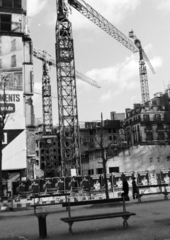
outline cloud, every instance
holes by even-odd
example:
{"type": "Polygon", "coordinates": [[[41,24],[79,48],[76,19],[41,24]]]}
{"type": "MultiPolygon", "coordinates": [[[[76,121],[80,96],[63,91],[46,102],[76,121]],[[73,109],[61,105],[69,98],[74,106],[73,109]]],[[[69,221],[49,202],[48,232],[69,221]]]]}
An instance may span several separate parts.
{"type": "MultiPolygon", "coordinates": [[[[114,24],[118,24],[124,19],[128,13],[129,15],[129,11],[133,11],[140,5],[141,1],[142,0],[113,0],[96,0],[86,0],[86,2],[105,18],[110,22],[114,24]]],[[[72,14],[70,14],[70,18],[72,22],[73,26],[73,29],[78,30],[86,28],[86,29],[93,28],[95,27],[93,23],[72,7],[71,10],[72,14]]],[[[49,22],[50,26],[54,24],[56,20],[56,15],[53,15],[53,20],[50,15],[49,18],[50,16],[49,22]]]]}
{"type": "Polygon", "coordinates": [[[112,95],[112,93],[110,89],[106,94],[103,94],[100,98],[101,101],[104,102],[111,99],[112,95]]]}
{"type": "Polygon", "coordinates": [[[155,57],[149,61],[151,62],[151,63],[154,68],[155,69],[162,66],[162,61],[161,57],[155,57]]]}
{"type": "MultiPolygon", "coordinates": [[[[159,10],[161,10],[170,11],[170,1],[168,0],[159,0],[158,2],[157,0],[157,4],[156,8],[159,10]]],[[[155,3],[155,0],[154,1],[155,3]]]]}
{"type": "Polygon", "coordinates": [[[93,69],[85,74],[93,79],[97,79],[99,83],[107,84],[108,85],[117,84],[122,88],[124,88],[126,82],[130,79],[137,75],[138,75],[138,63],[137,56],[133,54],[129,57],[128,57],[121,63],[117,63],[116,65],[105,68],[97,69],[93,69]]]}
{"type": "Polygon", "coordinates": [[[38,14],[41,10],[43,10],[47,2],[47,0],[28,0],[27,3],[27,14],[30,18],[30,16],[34,16],[38,14]]]}
{"type": "MultiPolygon", "coordinates": [[[[109,87],[115,89],[117,89],[117,91],[111,94],[111,91],[101,97],[102,102],[103,101],[108,99],[112,96],[120,94],[123,91],[129,91],[133,89],[138,88],[140,84],[139,75],[139,67],[138,58],[139,58],[138,54],[133,54],[129,57],[126,57],[124,61],[122,63],[118,63],[115,65],[111,67],[104,68],[98,69],[91,69],[93,70],[87,72],[86,74],[93,79],[97,79],[99,83],[103,86],[109,87]]],[[[162,59],[157,56],[153,58],[150,61],[155,69],[159,68],[162,64],[162,59]]]]}

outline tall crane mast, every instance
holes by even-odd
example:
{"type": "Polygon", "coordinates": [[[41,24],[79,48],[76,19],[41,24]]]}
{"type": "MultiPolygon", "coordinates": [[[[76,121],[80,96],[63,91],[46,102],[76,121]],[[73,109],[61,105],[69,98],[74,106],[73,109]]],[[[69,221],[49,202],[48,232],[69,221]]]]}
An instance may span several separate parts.
{"type": "Polygon", "coordinates": [[[146,55],[146,54],[143,49],[140,41],[134,34],[133,30],[129,32],[129,37],[135,40],[134,41],[134,42],[139,51],[139,70],[140,78],[141,90],[142,100],[143,104],[148,101],[150,100],[149,92],[148,79],[147,74],[147,70],[145,62],[145,59],[150,67],[151,71],[155,74],[155,72],[149,60],[146,55]]]}
{"type": "MultiPolygon", "coordinates": [[[[50,64],[49,59],[49,54],[42,50],[41,55],[39,53],[39,57],[41,56],[43,70],[42,83],[42,97],[43,117],[43,133],[42,137],[44,145],[44,159],[45,157],[44,166],[44,173],[46,177],[51,176],[53,176],[53,171],[55,170],[54,155],[54,143],[56,140],[56,134],[55,136],[53,132],[52,113],[52,102],[51,89],[51,85],[49,73],[49,68],[50,64]]],[[[37,52],[33,51],[33,56],[36,56],[37,52]]]]}
{"type": "Polygon", "coordinates": [[[81,169],[80,157],[79,148],[80,150],[79,137],[78,116],[77,95],[75,74],[75,69],[74,50],[72,32],[72,25],[68,17],[69,8],[67,4],[61,0],[57,0],[57,11],[56,34],[56,60],[57,80],[58,102],[59,121],[60,137],[61,161],[61,168],[63,176],[70,175],[70,168],[76,169],[79,174],[81,169]]]}
{"type": "Polygon", "coordinates": [[[152,72],[155,73],[155,72],[146,54],[142,48],[140,41],[134,36],[132,37],[132,31],[130,35],[134,40],[134,43],[120,31],[100,14],[88,4],[83,0],[68,0],[68,3],[83,15],[90,20],[104,31],[127,48],[134,53],[139,52],[140,59],[139,62],[140,79],[141,85],[142,102],[144,103],[149,100],[149,91],[147,73],[145,62],[146,61],[152,72]]]}

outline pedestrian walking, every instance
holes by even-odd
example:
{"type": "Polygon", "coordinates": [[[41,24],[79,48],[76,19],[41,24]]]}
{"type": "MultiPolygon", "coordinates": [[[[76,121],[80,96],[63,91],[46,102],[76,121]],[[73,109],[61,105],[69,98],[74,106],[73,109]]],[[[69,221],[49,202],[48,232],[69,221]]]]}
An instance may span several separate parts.
{"type": "Polygon", "coordinates": [[[122,197],[125,196],[123,197],[128,197],[129,191],[129,185],[126,179],[125,175],[123,175],[122,180],[123,178],[123,183],[122,190],[125,192],[122,193],[122,197]]]}
{"type": "Polygon", "coordinates": [[[133,195],[133,199],[136,199],[137,197],[138,192],[139,193],[137,185],[135,179],[137,178],[133,177],[132,186],[133,195]]]}

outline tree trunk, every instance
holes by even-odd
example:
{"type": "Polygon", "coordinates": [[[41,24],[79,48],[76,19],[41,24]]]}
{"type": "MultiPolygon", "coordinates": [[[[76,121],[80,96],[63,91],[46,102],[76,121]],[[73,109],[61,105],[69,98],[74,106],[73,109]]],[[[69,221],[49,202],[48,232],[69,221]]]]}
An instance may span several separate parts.
{"type": "Polygon", "coordinates": [[[106,165],[106,162],[104,158],[103,160],[103,164],[104,176],[105,189],[106,199],[109,199],[108,187],[107,180],[106,165]]]}

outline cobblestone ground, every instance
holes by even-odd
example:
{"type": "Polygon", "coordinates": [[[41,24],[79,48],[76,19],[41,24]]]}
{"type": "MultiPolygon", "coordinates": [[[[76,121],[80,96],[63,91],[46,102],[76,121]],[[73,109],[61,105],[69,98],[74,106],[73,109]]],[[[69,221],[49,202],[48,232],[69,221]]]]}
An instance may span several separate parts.
{"type": "MultiPolygon", "coordinates": [[[[99,220],[74,223],[73,228],[74,234],[72,235],[68,233],[68,225],[60,220],[61,217],[67,216],[67,213],[60,207],[50,209],[50,211],[55,211],[55,213],[49,214],[47,217],[47,229],[49,240],[99,240],[139,240],[170,240],[170,200],[165,201],[160,198],[153,197],[155,198],[146,199],[142,198],[142,203],[137,203],[136,200],[127,203],[127,211],[136,213],[136,216],[132,216],[128,221],[129,225],[129,229],[123,229],[122,222],[123,222],[121,218],[99,220]]],[[[26,210],[28,211],[12,212],[0,212],[0,240],[31,240],[38,239],[39,236],[38,231],[38,220],[33,214],[33,210],[26,210]]],[[[103,207],[99,206],[91,207],[93,206],[74,208],[71,215],[80,215],[116,211],[120,211],[121,209],[120,205],[115,206],[111,206],[103,207]]]]}

